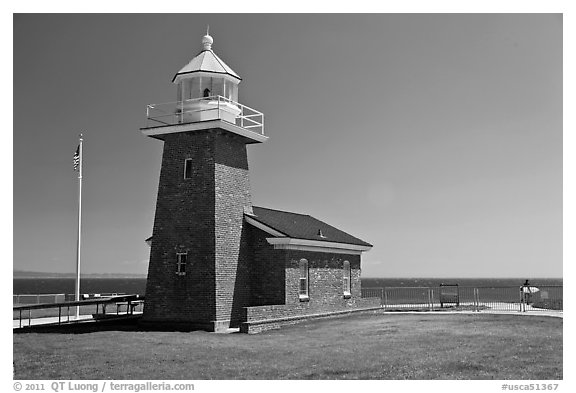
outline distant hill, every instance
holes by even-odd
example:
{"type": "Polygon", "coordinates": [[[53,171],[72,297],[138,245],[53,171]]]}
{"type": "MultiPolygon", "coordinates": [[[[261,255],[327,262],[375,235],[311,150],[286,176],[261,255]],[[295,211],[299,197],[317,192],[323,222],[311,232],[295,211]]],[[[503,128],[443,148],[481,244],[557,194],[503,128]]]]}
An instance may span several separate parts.
{"type": "MultiPolygon", "coordinates": [[[[73,273],[62,273],[44,272],[40,272],[17,270],[13,270],[13,278],[75,278],[77,274],[73,273]]],[[[88,274],[81,274],[81,278],[145,278],[148,276],[145,274],[121,273],[90,273],[88,274]]]]}

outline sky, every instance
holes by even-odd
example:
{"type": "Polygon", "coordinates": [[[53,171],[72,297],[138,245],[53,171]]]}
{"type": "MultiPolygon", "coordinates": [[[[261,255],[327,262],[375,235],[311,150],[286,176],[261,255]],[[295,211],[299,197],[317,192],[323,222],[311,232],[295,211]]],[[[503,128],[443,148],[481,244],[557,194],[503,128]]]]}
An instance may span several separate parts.
{"type": "Polygon", "coordinates": [[[80,131],[84,136],[82,267],[84,273],[147,273],[149,249],[143,240],[151,235],[163,143],[142,135],[146,105],[176,100],[176,87],[171,82],[173,75],[202,49],[201,40],[209,23],[214,52],[242,77],[238,101],[264,113],[267,143],[248,146],[253,205],[312,215],[374,245],[362,258],[362,277],[562,277],[563,182],[562,81],[562,15],[556,14],[109,14],[15,14],[13,24],[13,270],[72,272],[76,271],[77,177],[71,166],[80,131]]]}

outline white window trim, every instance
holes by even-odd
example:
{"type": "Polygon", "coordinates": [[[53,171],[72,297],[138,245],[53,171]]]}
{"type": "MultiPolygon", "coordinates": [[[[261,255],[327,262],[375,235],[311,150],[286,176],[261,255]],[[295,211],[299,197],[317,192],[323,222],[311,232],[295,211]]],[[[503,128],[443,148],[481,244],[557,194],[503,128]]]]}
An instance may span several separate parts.
{"type": "Polygon", "coordinates": [[[308,301],[309,299],[309,261],[303,258],[299,260],[298,269],[299,267],[299,279],[298,283],[299,287],[298,286],[299,300],[302,301],[308,301]],[[302,294],[302,280],[305,280],[306,284],[306,292],[302,294]],[[306,277],[302,277],[302,263],[305,263],[306,270],[305,273],[306,277]]]}
{"type": "Polygon", "coordinates": [[[187,252],[177,252],[176,255],[176,260],[177,266],[176,275],[183,276],[187,275],[186,274],[186,265],[188,264],[187,257],[187,252]],[[181,263],[180,258],[181,255],[185,255],[186,257],[186,261],[185,263],[181,263]],[[181,268],[183,264],[184,266],[184,271],[181,271],[181,268]]]}
{"type": "Polygon", "coordinates": [[[344,298],[350,298],[351,296],[351,268],[350,263],[349,261],[345,261],[343,263],[343,294],[344,298]],[[347,277],[347,285],[345,285],[345,281],[347,277]],[[346,262],[347,262],[347,264],[348,268],[346,270],[346,262]]]}

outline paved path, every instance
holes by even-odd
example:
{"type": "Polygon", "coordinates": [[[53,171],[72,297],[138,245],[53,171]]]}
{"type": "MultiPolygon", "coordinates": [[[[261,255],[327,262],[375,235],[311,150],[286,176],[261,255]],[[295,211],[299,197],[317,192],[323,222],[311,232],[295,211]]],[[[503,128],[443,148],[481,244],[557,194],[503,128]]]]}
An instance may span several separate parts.
{"type": "Polygon", "coordinates": [[[524,312],[514,311],[508,311],[489,309],[477,311],[464,310],[460,311],[384,311],[385,314],[416,314],[420,315],[425,314],[434,314],[438,315],[453,314],[470,314],[474,315],[489,314],[508,315],[521,316],[539,316],[554,317],[563,318],[563,312],[561,311],[548,310],[544,311],[528,311],[524,312]]]}
{"type": "MultiPolygon", "coordinates": [[[[475,315],[488,314],[511,315],[522,316],[541,316],[563,318],[563,311],[532,309],[529,305],[526,312],[520,312],[516,310],[500,310],[497,308],[484,309],[479,311],[465,310],[425,311],[388,311],[381,309],[385,314],[433,314],[437,315],[454,314],[471,314],[475,315]]],[[[13,320],[13,329],[24,328],[29,326],[50,325],[58,323],[58,317],[33,318],[30,320],[23,315],[21,325],[18,319],[13,320]]],[[[68,322],[68,317],[64,316],[60,319],[62,324],[92,322],[96,320],[91,315],[81,315],[77,318],[71,315],[68,322]]],[[[238,332],[238,329],[231,329],[228,333],[238,332]]],[[[126,313],[121,313],[117,316],[126,316],[126,313]]],[[[142,313],[140,312],[134,312],[134,316],[142,313]]],[[[111,318],[117,314],[110,314],[111,318]]]]}
{"type": "MultiPolygon", "coordinates": [[[[58,317],[51,317],[33,318],[30,320],[23,315],[22,317],[21,326],[23,329],[29,326],[52,325],[58,325],[58,317]]],[[[70,316],[69,321],[67,316],[61,317],[61,324],[63,325],[75,323],[81,323],[92,322],[96,321],[92,315],[80,315],[77,319],[76,316],[70,316]]],[[[121,313],[117,314],[108,314],[110,318],[119,317],[123,317],[132,315],[132,314],[121,313]]],[[[13,329],[17,329],[20,328],[20,321],[17,319],[13,319],[13,329]]],[[[138,315],[142,312],[134,312],[133,315],[138,315]]]]}
{"type": "MultiPolygon", "coordinates": [[[[33,318],[29,320],[26,316],[22,315],[22,322],[18,319],[13,320],[13,329],[19,328],[21,323],[21,327],[36,326],[40,325],[57,324],[60,318],[54,317],[33,318]]],[[[92,315],[80,315],[77,319],[76,316],[70,316],[69,321],[67,316],[63,316],[61,319],[61,324],[72,323],[76,323],[93,319],[92,315]]]]}

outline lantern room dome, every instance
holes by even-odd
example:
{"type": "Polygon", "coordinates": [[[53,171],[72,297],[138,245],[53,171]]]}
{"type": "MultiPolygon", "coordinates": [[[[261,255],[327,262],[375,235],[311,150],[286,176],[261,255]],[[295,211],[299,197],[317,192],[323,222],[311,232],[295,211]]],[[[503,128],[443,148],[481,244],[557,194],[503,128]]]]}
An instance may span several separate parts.
{"type": "Polygon", "coordinates": [[[213,39],[210,35],[206,34],[202,39],[203,50],[181,69],[177,72],[172,81],[172,82],[176,83],[183,77],[193,76],[194,73],[207,73],[220,74],[224,76],[228,76],[233,78],[239,82],[242,78],[234,71],[221,59],[212,50],[213,39]]]}

